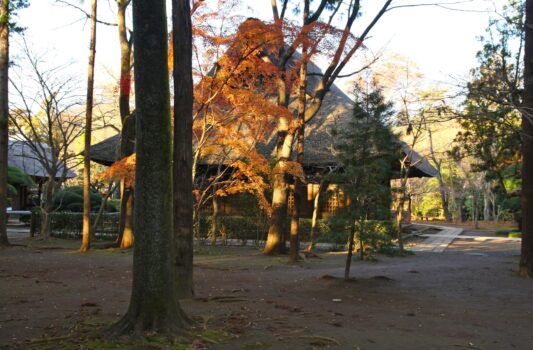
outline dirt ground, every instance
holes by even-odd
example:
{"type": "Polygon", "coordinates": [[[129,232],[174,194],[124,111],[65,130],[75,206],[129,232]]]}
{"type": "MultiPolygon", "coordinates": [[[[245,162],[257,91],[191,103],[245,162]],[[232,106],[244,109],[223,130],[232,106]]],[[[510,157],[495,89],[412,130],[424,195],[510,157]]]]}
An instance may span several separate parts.
{"type": "MultiPolygon", "coordinates": [[[[378,256],[376,261],[353,261],[352,270],[353,282],[342,281],[345,253],[321,253],[296,265],[287,264],[287,257],[263,257],[257,249],[246,247],[200,247],[195,257],[196,299],[182,301],[183,308],[196,322],[196,328],[216,331],[224,336],[194,346],[198,348],[222,349],[533,349],[533,280],[526,280],[515,276],[519,254],[519,243],[501,240],[491,241],[472,240],[455,240],[444,253],[419,253],[410,256],[393,258],[378,256]]],[[[55,241],[45,247],[17,246],[0,250],[0,349],[90,349],[89,343],[75,347],[61,347],[62,339],[81,327],[101,327],[119,318],[127,309],[130,293],[132,253],[109,249],[82,254],[72,249],[56,248],[76,245],[71,242],[55,241]]],[[[464,235],[491,234],[467,231],[464,235]]],[[[15,243],[28,244],[25,239],[18,239],[15,243]]]]}

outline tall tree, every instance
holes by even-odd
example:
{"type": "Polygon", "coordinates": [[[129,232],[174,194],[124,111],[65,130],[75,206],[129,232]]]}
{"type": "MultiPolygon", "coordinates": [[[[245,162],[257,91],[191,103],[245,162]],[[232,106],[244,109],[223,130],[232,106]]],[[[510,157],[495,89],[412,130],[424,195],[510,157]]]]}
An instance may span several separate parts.
{"type": "MultiPolygon", "coordinates": [[[[120,71],[119,94],[119,109],[122,127],[121,131],[120,148],[120,159],[131,156],[134,152],[135,138],[135,123],[134,116],[130,111],[131,71],[131,65],[132,37],[128,38],[128,32],[126,22],[126,10],[132,0],[117,0],[117,19],[120,49],[120,71]]],[[[134,190],[132,182],[124,178],[121,181],[121,188],[119,234],[117,242],[123,250],[132,247],[134,238],[133,225],[133,210],[134,190]]]]}
{"type": "Polygon", "coordinates": [[[333,220],[341,223],[343,227],[349,228],[349,246],[345,268],[345,280],[349,279],[353,248],[356,234],[360,244],[360,254],[363,259],[367,221],[388,214],[390,210],[390,201],[391,193],[389,184],[391,176],[391,165],[397,156],[398,145],[395,141],[395,135],[389,130],[390,120],[393,114],[392,104],[385,101],[379,88],[375,86],[374,90],[363,94],[359,93],[352,118],[349,122],[342,126],[342,130],[334,130],[339,141],[334,148],[337,152],[336,157],[343,166],[343,171],[328,176],[331,181],[338,184],[337,193],[338,198],[344,198],[345,205],[337,209],[333,215],[333,220]]]}
{"type": "Polygon", "coordinates": [[[92,0],[91,5],[91,22],[88,65],[86,105],[85,132],[84,158],[83,179],[83,216],[82,239],[80,250],[82,252],[86,252],[90,246],[91,235],[90,214],[91,210],[90,201],[90,183],[91,179],[90,168],[90,154],[93,116],[94,90],[94,70],[96,51],[96,34],[97,0],[92,0]]]}
{"type": "Polygon", "coordinates": [[[193,297],[193,233],[192,229],[193,211],[192,184],[192,141],[193,107],[192,51],[192,29],[189,0],[172,0],[172,8],[173,32],[172,36],[173,46],[174,115],[173,172],[174,233],[176,237],[176,253],[177,293],[178,297],[183,298],[193,297]]]}
{"type": "Polygon", "coordinates": [[[9,112],[9,94],[8,92],[9,78],[8,70],[9,66],[9,39],[10,29],[15,32],[23,30],[10,21],[13,12],[20,8],[28,6],[27,0],[19,0],[14,2],[7,0],[1,0],[0,3],[0,246],[8,245],[7,230],[6,226],[7,220],[6,212],[7,206],[7,196],[8,192],[7,188],[8,154],[8,140],[9,134],[8,130],[9,112]]]}
{"type": "MultiPolygon", "coordinates": [[[[277,95],[278,105],[288,109],[291,95],[290,62],[296,51],[304,42],[303,38],[312,32],[310,25],[316,23],[315,33],[318,41],[311,45],[315,53],[319,50],[319,43],[330,33],[329,47],[333,48],[327,56],[327,67],[323,74],[319,74],[318,81],[309,93],[309,101],[306,105],[303,122],[307,123],[313,119],[319,111],[326,95],[346,65],[362,45],[367,36],[375,25],[388,9],[393,0],[385,0],[380,10],[371,22],[357,38],[351,31],[354,23],[360,12],[360,1],[321,0],[314,11],[309,16],[309,23],[285,38],[283,31],[288,25],[285,15],[289,0],[283,0],[280,13],[276,1],[272,1],[272,9],[274,21],[278,27],[280,37],[284,38],[280,46],[276,63],[282,73],[278,82],[278,91],[277,95]],[[347,5],[343,28],[337,29],[331,26],[333,18],[342,16],[339,10],[342,4],[347,5]],[[319,19],[326,10],[330,10],[328,21],[319,23],[319,19]]],[[[267,239],[264,250],[264,254],[276,254],[281,252],[284,242],[283,234],[287,211],[287,202],[289,186],[287,173],[288,167],[287,161],[291,158],[292,150],[298,123],[289,118],[280,117],[278,122],[275,153],[276,164],[274,169],[272,207],[272,212],[267,239]]],[[[296,11],[301,10],[301,5],[296,5],[296,11]]]]}
{"type": "MultiPolygon", "coordinates": [[[[165,0],[134,0],[132,4],[135,49],[134,54],[136,117],[136,150],[135,199],[134,218],[136,237],[134,248],[132,292],[128,311],[121,320],[109,329],[109,335],[133,334],[138,336],[149,332],[153,332],[174,337],[182,332],[189,320],[182,310],[176,296],[176,260],[173,218],[172,169],[172,135],[170,122],[169,89],[169,80],[167,63],[168,39],[165,0]]],[[[187,29],[180,27],[177,32],[187,29]]]]}
{"type": "Polygon", "coordinates": [[[6,214],[7,202],[8,150],[8,123],[9,117],[8,88],[9,80],[8,76],[9,56],[9,0],[2,0],[0,4],[0,246],[9,245],[6,226],[7,218],[6,214]]]}
{"type": "Polygon", "coordinates": [[[526,0],[526,16],[524,28],[525,32],[524,78],[524,90],[522,108],[522,159],[523,163],[522,168],[522,190],[521,194],[522,202],[522,237],[521,256],[519,270],[520,275],[531,278],[533,277],[533,0],[526,0]]]}

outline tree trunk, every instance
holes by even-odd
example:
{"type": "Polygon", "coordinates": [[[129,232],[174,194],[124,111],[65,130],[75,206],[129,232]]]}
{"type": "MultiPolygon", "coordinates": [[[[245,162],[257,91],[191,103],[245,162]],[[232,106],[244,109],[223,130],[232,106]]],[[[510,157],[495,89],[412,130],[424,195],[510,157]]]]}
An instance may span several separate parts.
{"type": "Polygon", "coordinates": [[[324,185],[324,181],[321,181],[318,191],[314,199],[313,204],[313,209],[311,225],[310,237],[310,241],[309,245],[306,250],[308,252],[312,252],[316,244],[316,229],[317,223],[320,207],[320,195],[324,185]]]}
{"type": "MultiPolygon", "coordinates": [[[[126,22],[126,10],[131,0],[117,0],[117,18],[120,49],[120,72],[119,95],[119,108],[122,126],[120,144],[120,159],[129,156],[134,153],[135,137],[135,126],[134,115],[131,114],[129,105],[131,86],[131,41],[128,40],[126,22]]],[[[118,244],[123,249],[127,249],[132,247],[134,242],[133,219],[133,209],[134,191],[133,186],[122,181],[120,205],[120,216],[118,244]]]]}
{"type": "Polygon", "coordinates": [[[134,241],[133,215],[134,209],[134,195],[133,188],[124,188],[123,195],[121,198],[121,205],[120,222],[119,237],[118,242],[121,249],[129,249],[133,247],[134,241]]]}
{"type": "Polygon", "coordinates": [[[485,190],[483,194],[483,217],[484,221],[490,221],[491,219],[490,197],[490,184],[486,183],[485,184],[485,190]]]}
{"type": "Polygon", "coordinates": [[[349,276],[350,274],[350,270],[353,252],[356,226],[357,225],[353,224],[352,225],[350,232],[349,243],[346,261],[345,268],[344,278],[347,282],[350,278],[349,276]]]}
{"type": "Polygon", "coordinates": [[[190,1],[172,0],[173,38],[173,48],[174,68],[173,72],[174,90],[174,161],[173,165],[174,185],[174,229],[176,237],[176,245],[177,257],[176,261],[177,275],[177,294],[179,298],[189,298],[194,295],[193,282],[193,231],[192,227],[193,219],[192,178],[192,134],[193,92],[192,65],[192,27],[190,13],[190,1]]]}
{"type": "Polygon", "coordinates": [[[295,179],[294,183],[293,200],[293,206],[291,215],[290,230],[290,251],[289,262],[296,262],[300,260],[299,251],[299,222],[301,205],[302,195],[302,191],[301,187],[303,187],[299,179],[295,179]]]}
{"type": "Polygon", "coordinates": [[[281,254],[282,252],[282,241],[284,237],[283,232],[285,224],[287,209],[287,202],[288,188],[289,186],[286,180],[284,172],[279,171],[274,175],[273,186],[272,213],[270,220],[270,224],[267,239],[263,253],[268,255],[281,254]]]}
{"type": "Polygon", "coordinates": [[[522,110],[522,157],[523,162],[522,171],[522,189],[521,193],[522,207],[522,233],[521,256],[519,268],[520,275],[526,277],[533,278],[533,112],[533,11],[533,0],[526,0],[525,40],[524,75],[524,90],[522,110]]]}
{"type": "Polygon", "coordinates": [[[452,216],[449,209],[449,205],[448,194],[446,189],[446,185],[443,180],[441,175],[439,171],[439,173],[437,176],[438,182],[439,180],[439,185],[441,200],[441,206],[442,204],[445,220],[447,222],[451,222],[452,220],[452,216]]]}
{"type": "Polygon", "coordinates": [[[213,196],[212,201],[213,209],[211,227],[211,238],[210,236],[211,241],[211,245],[214,246],[216,245],[216,238],[218,230],[218,211],[219,213],[218,204],[218,199],[217,197],[214,193],[213,196]]]}
{"type": "Polygon", "coordinates": [[[9,245],[7,234],[7,216],[6,212],[7,208],[7,179],[8,157],[8,122],[9,118],[8,87],[9,80],[8,77],[9,55],[9,0],[2,0],[0,7],[0,246],[5,246],[9,245]]]}
{"type": "Polygon", "coordinates": [[[403,227],[402,219],[403,217],[403,209],[405,205],[405,191],[406,185],[404,181],[407,179],[402,179],[402,184],[400,196],[397,208],[395,220],[398,238],[399,249],[401,253],[404,251],[403,232],[402,233],[403,227]]]}
{"type": "MultiPolygon", "coordinates": [[[[134,243],[133,209],[134,205],[134,189],[131,183],[129,183],[124,177],[121,181],[121,191],[119,233],[117,240],[118,245],[123,249],[128,249],[132,247],[134,243]]],[[[129,113],[129,106],[123,108],[121,107],[121,118],[123,112],[127,112],[128,114],[124,116],[122,123],[120,150],[120,157],[123,158],[133,154],[135,145],[135,113],[129,113]]]]}
{"type": "Polygon", "coordinates": [[[133,3],[134,40],[136,47],[134,55],[136,81],[135,86],[137,143],[134,216],[136,235],[136,242],[134,247],[132,291],[128,310],[124,317],[107,331],[108,336],[133,335],[142,336],[148,333],[157,333],[174,338],[188,326],[189,320],[182,310],[176,297],[176,263],[173,221],[172,180],[172,142],[169,103],[169,87],[167,61],[167,36],[166,9],[164,0],[138,0],[133,3]]]}
{"type": "Polygon", "coordinates": [[[473,200],[473,215],[474,227],[475,229],[479,229],[479,225],[478,218],[479,215],[478,210],[478,204],[479,196],[477,192],[477,189],[474,189],[473,200]]]}
{"type": "Polygon", "coordinates": [[[112,194],[116,189],[116,187],[114,183],[110,183],[108,187],[107,193],[102,197],[100,205],[100,208],[94,221],[91,230],[92,233],[95,237],[97,227],[100,222],[107,205],[107,203],[112,194]]]}
{"type": "Polygon", "coordinates": [[[395,217],[397,230],[399,248],[400,252],[404,251],[403,237],[402,228],[403,230],[402,217],[403,201],[400,202],[402,203],[398,205],[398,209],[396,213],[396,219],[395,217]]]}
{"type": "Polygon", "coordinates": [[[44,189],[43,194],[44,198],[41,204],[41,213],[40,234],[40,238],[44,240],[48,239],[50,235],[50,214],[53,209],[53,196],[54,190],[53,192],[54,182],[53,177],[50,177],[44,185],[44,189]]]}
{"type": "Polygon", "coordinates": [[[283,252],[283,246],[285,223],[287,216],[287,203],[289,186],[286,174],[287,160],[289,160],[291,155],[294,135],[289,129],[290,122],[286,117],[281,117],[278,126],[276,152],[276,163],[274,171],[273,182],[272,212],[267,239],[263,253],[268,255],[279,254],[283,252]]]}
{"type": "Polygon", "coordinates": [[[85,132],[84,162],[83,175],[83,217],[82,240],[80,248],[80,252],[86,252],[90,247],[91,230],[90,219],[90,154],[92,127],[93,102],[94,86],[94,72],[96,41],[96,27],[97,5],[97,0],[92,0],[91,7],[91,26],[89,50],[88,72],[87,81],[87,90],[85,132]]]}

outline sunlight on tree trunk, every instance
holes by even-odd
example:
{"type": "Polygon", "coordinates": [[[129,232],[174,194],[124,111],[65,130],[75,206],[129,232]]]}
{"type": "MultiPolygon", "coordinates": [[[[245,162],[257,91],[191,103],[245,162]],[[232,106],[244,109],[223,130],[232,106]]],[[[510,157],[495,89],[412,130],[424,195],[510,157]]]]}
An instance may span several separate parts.
{"type": "Polygon", "coordinates": [[[91,26],[89,50],[89,57],[87,83],[86,117],[85,124],[85,138],[84,157],[83,180],[83,216],[82,239],[80,250],[81,252],[85,252],[89,249],[91,236],[90,213],[90,183],[91,179],[90,170],[90,155],[92,128],[93,101],[94,87],[94,74],[96,39],[96,27],[97,5],[97,0],[92,0],[91,9],[91,26]]]}
{"type": "MultiPolygon", "coordinates": [[[[133,154],[135,141],[135,124],[134,117],[130,112],[131,68],[131,62],[132,40],[128,39],[126,21],[126,12],[131,0],[117,0],[117,19],[120,49],[120,71],[119,94],[119,108],[122,126],[120,144],[120,160],[133,154]]],[[[117,241],[118,245],[123,249],[128,249],[132,247],[134,242],[133,221],[133,208],[134,202],[133,186],[129,184],[123,184],[121,187],[119,235],[117,241]]],[[[120,180],[124,183],[125,179],[120,180]]]]}
{"type": "Polygon", "coordinates": [[[306,249],[307,252],[312,252],[316,244],[316,230],[318,217],[320,209],[320,201],[321,191],[323,190],[325,183],[324,181],[321,181],[317,192],[313,201],[313,210],[311,223],[310,240],[308,247],[306,249]]]}

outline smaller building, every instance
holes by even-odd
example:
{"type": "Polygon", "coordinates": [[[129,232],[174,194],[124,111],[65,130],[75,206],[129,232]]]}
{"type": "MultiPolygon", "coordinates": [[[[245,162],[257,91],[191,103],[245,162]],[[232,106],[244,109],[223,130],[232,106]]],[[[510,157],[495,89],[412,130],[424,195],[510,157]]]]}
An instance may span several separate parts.
{"type": "MultiPolygon", "coordinates": [[[[42,189],[43,184],[48,180],[49,176],[47,168],[53,165],[54,161],[58,157],[53,157],[52,150],[48,145],[41,143],[16,140],[9,140],[8,147],[8,165],[16,167],[28,175],[32,177],[37,186],[34,188],[22,185],[17,187],[17,194],[11,197],[12,204],[11,205],[13,210],[27,210],[35,206],[40,204],[42,189]]],[[[76,175],[71,169],[65,169],[64,165],[59,165],[59,170],[55,180],[59,180],[62,176],[64,170],[66,179],[75,177],[76,175]]]]}

